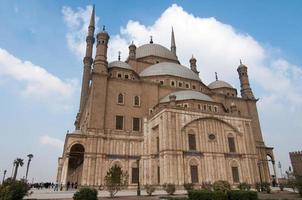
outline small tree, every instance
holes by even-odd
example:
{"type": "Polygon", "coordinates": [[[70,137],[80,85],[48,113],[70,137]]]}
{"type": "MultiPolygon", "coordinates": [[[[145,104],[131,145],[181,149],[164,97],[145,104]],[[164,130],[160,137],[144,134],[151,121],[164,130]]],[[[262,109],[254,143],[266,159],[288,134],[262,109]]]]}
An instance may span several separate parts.
{"type": "Polygon", "coordinates": [[[18,169],[20,165],[22,167],[24,163],[23,160],[24,159],[18,158],[15,160],[14,159],[15,172],[14,170],[13,180],[16,180],[18,169]]]}
{"type": "Polygon", "coordinates": [[[76,200],[97,200],[97,193],[98,193],[96,189],[90,188],[82,188],[74,194],[73,199],[76,200]]]}
{"type": "Polygon", "coordinates": [[[165,184],[164,183],[163,188],[169,195],[173,195],[176,190],[176,188],[175,184],[165,184]]]}
{"type": "Polygon", "coordinates": [[[105,175],[105,186],[106,190],[110,193],[110,198],[114,197],[116,193],[122,189],[127,186],[128,182],[128,176],[127,172],[123,172],[121,168],[119,166],[115,165],[108,170],[106,177],[105,175]]]}
{"type": "Polygon", "coordinates": [[[220,180],[219,181],[215,181],[213,185],[214,192],[215,191],[220,191],[224,193],[226,193],[231,190],[231,187],[229,182],[228,181],[220,180]]]}
{"type": "Polygon", "coordinates": [[[150,185],[149,184],[145,185],[146,192],[150,197],[152,194],[155,190],[155,186],[154,185],[150,185]]]}
{"type": "Polygon", "coordinates": [[[251,185],[245,182],[243,182],[239,184],[238,187],[239,190],[244,190],[249,191],[251,189],[251,185]]]}
{"type": "Polygon", "coordinates": [[[194,184],[192,183],[184,183],[184,187],[187,192],[194,189],[194,184]]]}
{"type": "Polygon", "coordinates": [[[0,187],[0,199],[3,200],[22,200],[24,196],[26,196],[29,189],[28,185],[25,182],[21,181],[16,181],[11,179],[7,179],[0,187]]]}

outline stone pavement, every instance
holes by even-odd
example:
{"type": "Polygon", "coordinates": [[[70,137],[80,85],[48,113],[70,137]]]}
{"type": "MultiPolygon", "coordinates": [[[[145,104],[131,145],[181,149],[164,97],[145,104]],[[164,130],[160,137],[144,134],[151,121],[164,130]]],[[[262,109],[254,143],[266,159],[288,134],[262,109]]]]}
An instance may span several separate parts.
{"type": "MultiPolygon", "coordinates": [[[[30,190],[33,192],[30,196],[25,197],[24,199],[43,199],[47,200],[54,199],[58,199],[63,200],[68,199],[72,199],[73,195],[74,194],[76,190],[62,191],[53,191],[53,189],[43,189],[39,190],[35,189],[30,190]]],[[[123,191],[119,191],[116,195],[116,196],[121,197],[132,196],[136,196],[136,190],[127,190],[123,191]]],[[[98,197],[109,197],[109,193],[106,191],[98,191],[98,197]]],[[[157,190],[152,194],[155,195],[166,195],[167,193],[165,191],[161,190],[157,190]]],[[[186,191],[184,190],[179,190],[174,194],[186,194],[186,191]]],[[[146,196],[147,194],[144,189],[141,193],[142,196],[146,196]]]]}

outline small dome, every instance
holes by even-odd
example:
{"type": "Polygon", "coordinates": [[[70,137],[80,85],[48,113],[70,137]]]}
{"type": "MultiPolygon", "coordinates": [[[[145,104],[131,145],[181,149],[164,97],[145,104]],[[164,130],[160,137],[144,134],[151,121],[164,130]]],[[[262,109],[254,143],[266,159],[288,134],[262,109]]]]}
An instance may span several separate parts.
{"type": "Polygon", "coordinates": [[[142,58],[148,56],[156,56],[169,59],[172,60],[178,61],[177,57],[173,54],[170,50],[163,46],[158,44],[150,43],[151,44],[146,44],[141,46],[136,49],[136,58],[142,58]]]}
{"type": "Polygon", "coordinates": [[[132,67],[128,64],[124,62],[120,61],[114,61],[108,64],[108,68],[118,67],[119,68],[129,69],[132,70],[132,67]]]}
{"type": "Polygon", "coordinates": [[[208,101],[213,102],[213,99],[207,95],[200,92],[189,90],[181,90],[183,91],[179,91],[171,93],[160,100],[160,104],[161,103],[169,102],[170,101],[169,96],[174,95],[176,96],[176,101],[185,100],[190,100],[192,99],[197,100],[208,101]]]}
{"type": "Polygon", "coordinates": [[[208,85],[208,86],[210,89],[225,88],[232,88],[233,90],[233,87],[228,83],[224,81],[218,80],[217,80],[213,82],[208,85]]]}
{"type": "Polygon", "coordinates": [[[200,81],[200,79],[198,75],[188,68],[179,64],[166,62],[163,62],[153,65],[150,66],[141,72],[140,75],[142,77],[153,76],[164,75],[168,75],[180,77],[192,80],[195,80],[200,81]]]}

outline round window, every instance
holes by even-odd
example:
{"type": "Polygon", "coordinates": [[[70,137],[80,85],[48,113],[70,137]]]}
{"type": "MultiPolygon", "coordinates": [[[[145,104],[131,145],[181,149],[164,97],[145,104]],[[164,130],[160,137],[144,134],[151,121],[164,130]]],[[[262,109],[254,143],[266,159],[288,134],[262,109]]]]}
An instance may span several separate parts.
{"type": "Polygon", "coordinates": [[[213,140],[217,137],[213,134],[209,134],[208,136],[210,140],[213,140]]]}

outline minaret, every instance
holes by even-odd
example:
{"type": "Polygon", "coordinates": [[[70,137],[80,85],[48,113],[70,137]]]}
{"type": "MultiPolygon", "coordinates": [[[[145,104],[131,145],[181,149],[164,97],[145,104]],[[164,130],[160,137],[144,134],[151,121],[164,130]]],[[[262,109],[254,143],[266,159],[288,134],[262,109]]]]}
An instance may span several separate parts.
{"type": "Polygon", "coordinates": [[[197,71],[197,67],[196,62],[197,62],[196,58],[194,58],[193,54],[192,57],[189,62],[190,62],[190,67],[192,71],[198,75],[200,73],[197,71]]]}
{"type": "Polygon", "coordinates": [[[93,62],[92,55],[93,49],[93,45],[95,40],[94,36],[95,24],[95,6],[93,6],[92,15],[91,13],[90,23],[88,29],[88,34],[86,38],[86,51],[85,56],[83,60],[84,68],[83,66],[83,71],[82,86],[81,90],[80,107],[79,112],[80,114],[83,110],[85,103],[87,99],[89,88],[91,76],[91,66],[93,62]]]}
{"type": "Polygon", "coordinates": [[[252,89],[250,87],[248,76],[247,70],[247,66],[244,65],[240,59],[240,64],[237,69],[239,76],[241,87],[241,94],[242,98],[247,99],[255,99],[254,95],[253,94],[252,89]]]}
{"type": "Polygon", "coordinates": [[[108,74],[108,67],[107,56],[108,44],[109,38],[110,38],[108,34],[105,30],[105,26],[103,26],[103,28],[102,32],[98,33],[97,36],[96,54],[94,62],[94,67],[93,72],[98,73],[108,74]]]}
{"type": "Polygon", "coordinates": [[[136,47],[133,42],[133,40],[131,44],[129,47],[129,59],[136,59],[136,47]]]}
{"type": "Polygon", "coordinates": [[[171,39],[171,51],[176,57],[176,46],[174,32],[173,28],[172,26],[171,39]]]}

